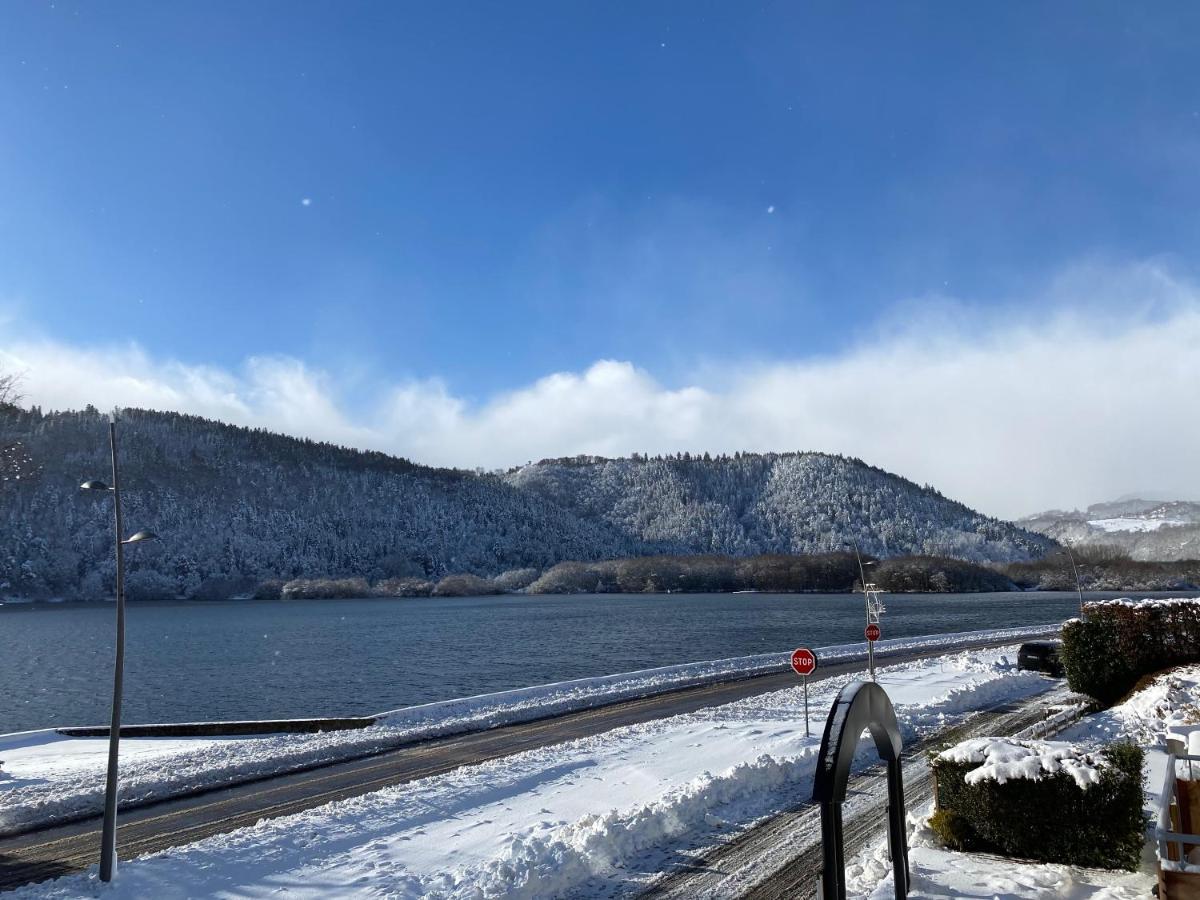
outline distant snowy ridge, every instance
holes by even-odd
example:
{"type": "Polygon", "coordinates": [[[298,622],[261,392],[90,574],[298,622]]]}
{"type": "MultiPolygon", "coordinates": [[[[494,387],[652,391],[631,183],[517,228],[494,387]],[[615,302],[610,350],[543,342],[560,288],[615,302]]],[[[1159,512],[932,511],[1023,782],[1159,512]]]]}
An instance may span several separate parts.
{"type": "MultiPolygon", "coordinates": [[[[121,745],[131,751],[122,763],[122,805],[132,805],[348,759],[428,738],[484,730],[684,688],[789,669],[790,651],[708,662],[698,662],[617,675],[576,680],[409,707],[380,714],[380,723],[364,729],[313,734],[275,735],[252,738],[175,740],[162,742],[167,752],[156,755],[153,740],[125,739],[121,745]]],[[[56,777],[22,777],[13,760],[45,753],[65,759],[84,748],[104,745],[105,739],[71,739],[49,730],[0,736],[0,757],[15,778],[0,783],[0,834],[18,832],[43,824],[95,814],[101,809],[104,772],[102,754],[87,764],[65,766],[56,777]]],[[[908,651],[953,650],[987,641],[1017,642],[1058,632],[1058,625],[988,630],[877,641],[877,658],[908,651]]],[[[815,649],[821,665],[865,659],[864,641],[815,649]]]]}
{"type": "Polygon", "coordinates": [[[1097,544],[1119,548],[1138,561],[1200,559],[1200,502],[1182,501],[1160,501],[1131,498],[1113,502],[1095,504],[1082,511],[1051,510],[1021,519],[1017,523],[1033,531],[1071,545],[1097,544]]]}

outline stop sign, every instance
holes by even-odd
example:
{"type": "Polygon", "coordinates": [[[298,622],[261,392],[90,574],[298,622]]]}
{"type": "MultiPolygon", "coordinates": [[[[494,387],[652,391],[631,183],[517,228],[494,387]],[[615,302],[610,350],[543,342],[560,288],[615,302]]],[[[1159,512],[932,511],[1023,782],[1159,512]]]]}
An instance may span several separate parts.
{"type": "Polygon", "coordinates": [[[865,636],[868,641],[873,642],[878,640],[881,635],[881,631],[879,625],[875,623],[869,623],[865,629],[865,636]]]}
{"type": "Polygon", "coordinates": [[[798,675],[807,676],[811,674],[817,667],[817,661],[815,655],[811,650],[804,648],[800,648],[793,651],[790,662],[792,668],[798,675]]]}

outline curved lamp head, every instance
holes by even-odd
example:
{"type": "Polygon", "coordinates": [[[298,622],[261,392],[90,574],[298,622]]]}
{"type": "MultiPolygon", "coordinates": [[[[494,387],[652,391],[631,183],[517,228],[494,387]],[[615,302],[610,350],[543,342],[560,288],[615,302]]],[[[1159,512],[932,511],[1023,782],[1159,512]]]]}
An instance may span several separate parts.
{"type": "Polygon", "coordinates": [[[129,538],[121,542],[124,544],[133,544],[148,541],[153,541],[158,539],[156,534],[147,530],[143,530],[137,532],[129,538]]]}
{"type": "Polygon", "coordinates": [[[87,491],[107,491],[111,490],[104,482],[96,480],[88,480],[80,485],[80,489],[87,491]]]}

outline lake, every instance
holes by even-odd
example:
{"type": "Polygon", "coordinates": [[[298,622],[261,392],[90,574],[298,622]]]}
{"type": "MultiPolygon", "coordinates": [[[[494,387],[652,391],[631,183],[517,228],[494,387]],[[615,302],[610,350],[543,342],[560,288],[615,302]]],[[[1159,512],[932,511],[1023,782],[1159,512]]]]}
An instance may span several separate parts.
{"type": "MultiPolygon", "coordinates": [[[[694,661],[849,642],[863,638],[862,595],[770,594],[611,595],[338,600],[283,602],[158,602],[129,604],[124,715],[126,723],[368,714],[407,705],[562,680],[694,661]]],[[[62,725],[107,724],[111,690],[114,612],[113,604],[11,604],[0,605],[0,733],[62,725]]],[[[1077,612],[1076,596],[1068,593],[1001,593],[997,594],[886,595],[883,638],[1061,621],[1077,612]]]]}

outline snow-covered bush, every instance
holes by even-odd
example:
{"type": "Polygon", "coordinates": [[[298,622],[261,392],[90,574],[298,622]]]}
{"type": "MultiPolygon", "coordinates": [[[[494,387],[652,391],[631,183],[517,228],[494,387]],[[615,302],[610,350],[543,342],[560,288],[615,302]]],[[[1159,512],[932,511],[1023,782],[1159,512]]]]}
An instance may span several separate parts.
{"type": "Polygon", "coordinates": [[[1144,601],[1116,600],[1095,601],[1084,606],[1084,618],[1067,622],[1063,629],[1062,661],[1072,690],[1090,695],[1106,705],[1115,702],[1132,689],[1141,677],[1173,666],[1200,660],[1200,599],[1165,599],[1144,601]]]}
{"type": "Polygon", "coordinates": [[[938,811],[929,824],[951,848],[1002,853],[1014,857],[1093,867],[1136,869],[1140,861],[1144,827],[1142,815],[1142,749],[1131,743],[1117,743],[1093,753],[1067,743],[984,738],[967,741],[932,757],[938,811]]]}
{"type": "Polygon", "coordinates": [[[387,579],[376,583],[373,589],[373,593],[379,596],[392,597],[427,597],[433,592],[434,583],[426,579],[411,577],[387,579]]]}
{"type": "Polygon", "coordinates": [[[433,596],[448,597],[473,596],[481,596],[499,593],[499,589],[490,580],[469,574],[457,574],[448,576],[440,580],[432,591],[433,596]]]}
{"type": "Polygon", "coordinates": [[[285,600],[312,599],[350,599],[370,596],[370,587],[364,578],[344,578],[342,579],[295,579],[284,584],[281,590],[281,598],[285,600]]]}
{"type": "Polygon", "coordinates": [[[528,567],[508,570],[496,576],[492,580],[495,586],[500,590],[506,592],[514,592],[526,588],[540,576],[540,570],[528,567]]]}

